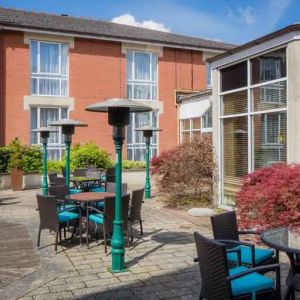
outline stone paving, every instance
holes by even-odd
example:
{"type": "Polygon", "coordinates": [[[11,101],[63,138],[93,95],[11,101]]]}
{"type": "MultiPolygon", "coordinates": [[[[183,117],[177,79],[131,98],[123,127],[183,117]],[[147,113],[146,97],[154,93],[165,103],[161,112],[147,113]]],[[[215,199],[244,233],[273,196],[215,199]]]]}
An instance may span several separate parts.
{"type": "MultiPolygon", "coordinates": [[[[113,274],[106,269],[111,265],[111,256],[109,252],[106,256],[102,243],[98,246],[93,241],[88,250],[85,245],[80,247],[77,239],[72,242],[65,241],[59,246],[57,254],[54,250],[54,236],[46,230],[42,232],[41,249],[36,249],[35,245],[39,220],[36,205],[35,195],[38,190],[18,192],[0,192],[0,222],[9,227],[17,226],[22,232],[29,233],[33,242],[32,247],[25,247],[19,250],[27,262],[32,262],[31,270],[25,262],[25,266],[16,262],[14,272],[19,275],[9,277],[0,265],[0,299],[29,299],[33,300],[46,299],[198,299],[199,295],[200,279],[198,265],[192,261],[196,254],[193,238],[193,231],[199,231],[205,235],[211,236],[209,222],[207,218],[196,219],[187,217],[183,214],[164,209],[161,204],[153,199],[146,201],[143,208],[144,228],[144,238],[138,237],[138,228],[135,229],[137,237],[132,245],[126,249],[126,260],[128,272],[113,274]]],[[[10,235],[14,235],[13,229],[10,235]]],[[[284,271],[288,265],[284,265],[284,271]]],[[[4,259],[1,255],[0,261],[4,259]]],[[[286,273],[282,272],[284,277],[286,273]]]]}

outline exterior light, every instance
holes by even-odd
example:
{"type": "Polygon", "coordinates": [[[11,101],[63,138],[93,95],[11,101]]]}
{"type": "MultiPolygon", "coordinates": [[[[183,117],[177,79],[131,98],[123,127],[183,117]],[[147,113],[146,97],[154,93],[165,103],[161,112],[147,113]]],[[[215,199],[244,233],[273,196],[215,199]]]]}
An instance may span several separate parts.
{"type": "Polygon", "coordinates": [[[72,135],[73,135],[75,131],[75,127],[85,127],[88,125],[86,124],[76,120],[68,119],[62,119],[57,121],[55,121],[48,125],[53,126],[59,126],[62,128],[62,132],[64,135],[64,140],[66,148],[66,159],[65,172],[66,184],[69,188],[70,184],[70,148],[72,140],[72,135]]]}
{"type": "Polygon", "coordinates": [[[153,136],[153,132],[161,131],[162,130],[151,126],[145,126],[137,129],[135,131],[139,132],[143,132],[143,135],[145,139],[146,147],[146,171],[145,190],[145,197],[146,199],[150,199],[151,197],[151,192],[150,173],[150,145],[151,139],[153,136]]]}
{"type": "Polygon", "coordinates": [[[105,101],[92,104],[86,107],[86,111],[108,113],[108,121],[109,125],[113,126],[113,137],[115,145],[116,156],[115,167],[116,180],[115,201],[115,215],[113,225],[113,234],[111,242],[112,250],[112,265],[111,272],[121,272],[126,271],[124,254],[125,256],[123,225],[122,206],[122,195],[121,191],[122,177],[122,148],[125,137],[125,128],[129,123],[129,117],[130,113],[139,112],[148,112],[152,111],[152,108],[129,99],[116,98],[114,99],[108,99],[105,101]]]}
{"type": "Polygon", "coordinates": [[[43,146],[43,170],[42,189],[43,195],[46,196],[48,195],[48,184],[47,175],[48,177],[47,170],[47,147],[48,139],[50,135],[51,132],[57,132],[57,130],[53,128],[49,127],[39,127],[41,128],[34,129],[33,132],[37,132],[40,133],[40,139],[43,146]]]}

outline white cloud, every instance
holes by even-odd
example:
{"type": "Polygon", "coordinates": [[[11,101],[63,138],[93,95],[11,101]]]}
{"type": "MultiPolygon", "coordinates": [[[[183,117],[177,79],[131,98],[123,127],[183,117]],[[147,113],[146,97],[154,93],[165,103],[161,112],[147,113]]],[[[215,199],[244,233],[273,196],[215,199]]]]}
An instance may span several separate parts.
{"type": "Polygon", "coordinates": [[[114,17],[111,21],[115,23],[123,24],[133,26],[146,28],[154,30],[162,31],[166,32],[170,32],[170,29],[166,27],[165,26],[163,23],[156,22],[152,20],[146,20],[142,22],[140,22],[136,21],[135,17],[129,14],[124,14],[117,17],[114,17]]]}
{"type": "Polygon", "coordinates": [[[242,18],[242,19],[246,24],[251,25],[255,23],[256,23],[256,17],[254,13],[254,9],[252,7],[248,6],[245,8],[239,8],[238,10],[242,18]]]}

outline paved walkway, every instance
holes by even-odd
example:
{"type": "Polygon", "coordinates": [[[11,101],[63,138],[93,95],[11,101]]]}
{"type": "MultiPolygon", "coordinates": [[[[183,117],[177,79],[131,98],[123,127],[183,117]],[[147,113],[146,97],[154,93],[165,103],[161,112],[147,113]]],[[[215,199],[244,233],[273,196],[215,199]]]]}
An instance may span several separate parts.
{"type": "Polygon", "coordinates": [[[54,252],[54,236],[46,230],[42,233],[41,249],[37,250],[35,246],[39,220],[37,211],[35,195],[37,191],[23,191],[21,192],[0,192],[0,219],[1,225],[0,248],[0,299],[107,299],[198,299],[200,279],[198,265],[192,261],[196,254],[192,233],[196,230],[201,232],[205,235],[210,236],[209,220],[204,218],[194,223],[192,218],[184,217],[179,213],[173,213],[163,208],[154,200],[146,201],[143,208],[144,226],[144,237],[137,239],[131,247],[126,249],[126,259],[128,272],[112,274],[106,269],[111,265],[111,254],[104,254],[104,246],[91,243],[89,250],[85,246],[79,247],[77,239],[71,244],[67,241],[60,246],[57,253],[54,252]],[[6,257],[3,257],[3,245],[7,239],[11,248],[5,248],[6,257]],[[23,265],[20,253],[24,254],[23,265]],[[18,252],[13,252],[12,248],[16,248],[18,252]],[[17,258],[12,264],[13,257],[17,258]],[[4,230],[6,235],[3,239],[4,230]]]}

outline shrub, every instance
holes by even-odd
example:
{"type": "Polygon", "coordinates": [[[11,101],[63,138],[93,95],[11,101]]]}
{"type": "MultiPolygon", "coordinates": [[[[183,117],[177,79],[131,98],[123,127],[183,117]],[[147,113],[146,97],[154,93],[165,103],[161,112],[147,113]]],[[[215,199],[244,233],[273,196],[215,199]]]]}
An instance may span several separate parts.
{"type": "Polygon", "coordinates": [[[36,172],[41,172],[42,170],[42,152],[40,147],[38,146],[30,146],[24,145],[22,151],[22,167],[25,173],[36,172]]]}
{"type": "Polygon", "coordinates": [[[0,173],[7,173],[8,171],[8,166],[10,154],[10,149],[7,147],[0,147],[0,173]]]}
{"type": "Polygon", "coordinates": [[[64,162],[60,161],[47,161],[47,166],[48,172],[53,172],[60,173],[62,171],[62,167],[64,167],[64,162]]]}
{"type": "Polygon", "coordinates": [[[114,164],[113,163],[109,155],[105,150],[101,149],[93,142],[91,142],[81,145],[77,143],[73,147],[71,151],[71,167],[72,169],[85,167],[89,165],[94,165],[98,167],[96,168],[106,168],[110,167],[114,164]]]}
{"type": "Polygon", "coordinates": [[[8,169],[10,170],[14,168],[21,169],[23,169],[23,165],[22,156],[23,148],[21,144],[18,139],[19,138],[15,138],[8,146],[8,147],[10,150],[10,155],[8,165],[8,169]]]}
{"type": "Polygon", "coordinates": [[[213,198],[213,190],[216,172],[215,171],[216,167],[213,158],[213,148],[211,138],[210,136],[202,136],[201,138],[195,139],[191,142],[183,144],[163,153],[159,157],[152,159],[153,172],[158,175],[157,178],[157,185],[159,190],[165,197],[167,203],[171,206],[178,206],[203,205],[212,204],[213,198]]]}
{"type": "Polygon", "coordinates": [[[282,226],[292,226],[296,227],[300,225],[300,165],[289,165],[282,163],[259,169],[250,174],[246,175],[243,179],[241,190],[237,195],[237,200],[238,212],[240,219],[240,225],[245,228],[256,228],[262,230],[273,227],[282,226]]]}
{"type": "Polygon", "coordinates": [[[134,161],[128,160],[124,160],[123,159],[122,164],[123,169],[142,169],[146,167],[146,163],[143,161],[134,161]]]}

